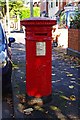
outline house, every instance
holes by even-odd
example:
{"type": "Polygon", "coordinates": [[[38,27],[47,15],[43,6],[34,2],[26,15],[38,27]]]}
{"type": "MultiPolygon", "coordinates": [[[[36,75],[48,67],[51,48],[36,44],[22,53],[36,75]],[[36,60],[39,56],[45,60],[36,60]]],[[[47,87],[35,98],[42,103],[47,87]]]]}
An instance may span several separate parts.
{"type": "Polygon", "coordinates": [[[48,17],[53,18],[54,18],[56,13],[56,15],[60,14],[61,10],[64,9],[64,5],[65,7],[68,3],[70,6],[70,2],[71,3],[75,5],[76,5],[76,2],[77,4],[80,0],[75,0],[73,3],[73,0],[40,0],[41,4],[40,9],[41,7],[41,16],[43,13],[48,15],[48,17]]]}
{"type": "MultiPolygon", "coordinates": [[[[66,4],[66,2],[64,2],[64,0],[61,0],[61,3],[60,0],[40,0],[41,4],[41,14],[42,14],[44,10],[48,15],[50,18],[53,18],[58,11],[62,9],[63,9],[66,4]]],[[[68,0],[65,0],[66,1],[68,0]]]]}

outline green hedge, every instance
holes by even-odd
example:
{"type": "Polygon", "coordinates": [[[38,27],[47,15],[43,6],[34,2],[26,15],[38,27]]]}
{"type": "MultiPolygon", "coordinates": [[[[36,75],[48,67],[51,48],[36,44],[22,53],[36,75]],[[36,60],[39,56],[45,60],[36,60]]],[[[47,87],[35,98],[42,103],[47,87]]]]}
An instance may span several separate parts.
{"type": "Polygon", "coordinates": [[[70,28],[76,29],[80,29],[80,12],[75,16],[74,20],[72,20],[70,24],[70,28]]]}

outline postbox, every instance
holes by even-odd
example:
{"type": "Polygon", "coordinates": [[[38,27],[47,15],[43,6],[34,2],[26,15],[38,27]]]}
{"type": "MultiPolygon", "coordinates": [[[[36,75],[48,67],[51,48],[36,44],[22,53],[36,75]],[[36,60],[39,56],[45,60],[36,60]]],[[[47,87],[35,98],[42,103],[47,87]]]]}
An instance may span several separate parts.
{"type": "Polygon", "coordinates": [[[26,49],[26,94],[31,97],[36,97],[40,98],[47,97],[52,95],[52,80],[51,76],[52,70],[52,43],[51,45],[52,37],[52,26],[56,24],[56,20],[52,20],[47,18],[32,17],[28,19],[26,19],[21,21],[21,25],[25,26],[25,33],[26,39],[25,37],[26,49]]]}

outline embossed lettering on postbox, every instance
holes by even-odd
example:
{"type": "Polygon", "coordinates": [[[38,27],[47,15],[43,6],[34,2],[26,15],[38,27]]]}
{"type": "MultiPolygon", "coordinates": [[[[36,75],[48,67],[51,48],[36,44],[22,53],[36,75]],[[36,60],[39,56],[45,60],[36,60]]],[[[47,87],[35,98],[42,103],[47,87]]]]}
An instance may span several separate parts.
{"type": "Polygon", "coordinates": [[[36,42],[36,56],[45,56],[46,54],[46,42],[36,42]]]}

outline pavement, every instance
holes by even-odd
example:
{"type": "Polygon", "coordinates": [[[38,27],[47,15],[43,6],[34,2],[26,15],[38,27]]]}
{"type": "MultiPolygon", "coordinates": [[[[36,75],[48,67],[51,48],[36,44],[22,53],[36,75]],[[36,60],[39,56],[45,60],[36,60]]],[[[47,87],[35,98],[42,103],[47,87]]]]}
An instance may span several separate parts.
{"type": "MultiPolygon", "coordinates": [[[[22,119],[20,120],[29,119],[41,119],[46,120],[44,119],[61,120],[80,120],[80,59],[77,58],[72,56],[67,55],[66,49],[65,48],[57,47],[52,47],[52,101],[48,102],[50,103],[43,104],[40,98],[37,103],[38,104],[27,106],[26,101],[26,96],[25,98],[26,90],[26,60],[25,43],[25,39],[24,33],[12,33],[11,36],[13,36],[16,38],[16,42],[12,44],[12,58],[13,64],[12,83],[12,90],[13,92],[12,97],[12,101],[8,101],[10,100],[8,97],[8,100],[3,99],[3,120],[5,120],[5,118],[9,120],[9,118],[12,119],[22,119]],[[11,106],[12,104],[12,108],[11,106]]],[[[31,102],[33,102],[32,100],[31,102]]]]}

